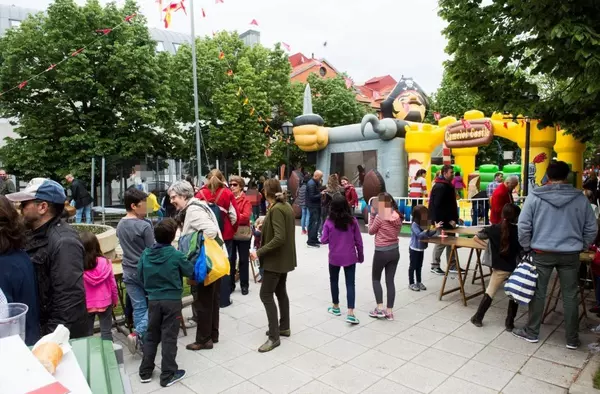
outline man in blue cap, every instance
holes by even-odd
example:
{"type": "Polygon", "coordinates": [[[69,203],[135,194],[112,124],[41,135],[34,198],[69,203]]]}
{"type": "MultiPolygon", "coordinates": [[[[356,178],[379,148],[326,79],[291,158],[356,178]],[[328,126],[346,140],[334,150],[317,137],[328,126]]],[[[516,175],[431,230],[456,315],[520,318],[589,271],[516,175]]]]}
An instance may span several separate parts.
{"type": "Polygon", "coordinates": [[[71,339],[91,335],[87,322],[87,312],[83,280],[84,262],[84,248],[76,231],[61,218],[64,208],[66,197],[63,187],[55,181],[35,177],[23,191],[6,195],[10,201],[20,203],[20,208],[26,225],[29,230],[27,235],[26,250],[34,265],[37,279],[41,336],[53,332],[57,325],[62,324],[69,329],[71,339]]]}

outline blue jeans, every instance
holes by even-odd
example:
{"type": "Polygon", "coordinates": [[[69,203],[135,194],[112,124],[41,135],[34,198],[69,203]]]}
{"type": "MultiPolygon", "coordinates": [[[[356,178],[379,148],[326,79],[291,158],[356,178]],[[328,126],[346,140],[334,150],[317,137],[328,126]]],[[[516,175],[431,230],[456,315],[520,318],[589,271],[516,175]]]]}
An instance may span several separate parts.
{"type": "Polygon", "coordinates": [[[76,213],[75,217],[76,223],[81,223],[83,216],[85,215],[87,225],[92,223],[91,206],[91,204],[88,205],[78,209],[76,209],[76,213]]]}
{"type": "Polygon", "coordinates": [[[304,231],[306,231],[309,225],[310,216],[310,212],[308,208],[308,207],[305,206],[301,208],[302,215],[301,213],[301,229],[304,231]]]}
{"type": "Polygon", "coordinates": [[[143,338],[147,330],[148,324],[148,309],[145,290],[141,282],[138,277],[137,271],[128,269],[124,269],[123,274],[123,282],[125,285],[127,293],[131,300],[133,308],[134,331],[138,334],[140,338],[143,338]]]}
{"type": "Polygon", "coordinates": [[[309,215],[310,213],[309,219],[308,238],[307,245],[320,245],[318,237],[319,223],[321,215],[321,206],[315,207],[309,207],[309,215]]]}
{"type": "MultiPolygon", "coordinates": [[[[356,264],[352,264],[352,265],[344,267],[345,278],[347,295],[347,299],[348,309],[355,309],[355,280],[356,264]]],[[[329,264],[330,282],[331,291],[332,297],[332,302],[335,306],[339,304],[339,276],[341,267],[329,264]]]]}

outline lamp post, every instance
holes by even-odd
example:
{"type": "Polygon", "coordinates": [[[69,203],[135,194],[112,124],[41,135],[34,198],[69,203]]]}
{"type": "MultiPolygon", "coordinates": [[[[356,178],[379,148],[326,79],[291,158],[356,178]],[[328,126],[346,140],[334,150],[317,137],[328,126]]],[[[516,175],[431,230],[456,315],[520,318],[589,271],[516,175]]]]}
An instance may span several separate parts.
{"type": "Polygon", "coordinates": [[[292,134],[293,129],[293,125],[291,122],[287,121],[282,125],[282,130],[286,138],[287,150],[286,148],[287,153],[286,170],[286,180],[290,181],[289,180],[290,174],[290,165],[289,144],[289,139],[292,134]]]}

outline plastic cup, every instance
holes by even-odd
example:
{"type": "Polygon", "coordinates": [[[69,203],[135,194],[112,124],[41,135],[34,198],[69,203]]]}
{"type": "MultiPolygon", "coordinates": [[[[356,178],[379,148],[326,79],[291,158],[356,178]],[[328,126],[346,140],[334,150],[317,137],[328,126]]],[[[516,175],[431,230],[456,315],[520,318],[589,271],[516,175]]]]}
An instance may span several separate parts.
{"type": "Polygon", "coordinates": [[[15,335],[19,335],[24,342],[25,340],[25,336],[26,316],[28,309],[27,305],[19,303],[0,304],[0,338],[8,337],[15,335]]]}

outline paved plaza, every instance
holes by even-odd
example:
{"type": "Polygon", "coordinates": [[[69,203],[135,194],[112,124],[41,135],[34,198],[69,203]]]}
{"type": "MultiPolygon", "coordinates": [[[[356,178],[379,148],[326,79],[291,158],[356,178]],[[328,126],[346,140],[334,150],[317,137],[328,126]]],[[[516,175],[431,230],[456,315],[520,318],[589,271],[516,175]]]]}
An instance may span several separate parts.
{"type": "MultiPolygon", "coordinates": [[[[221,310],[220,341],[212,350],[193,352],[185,349],[185,345],[193,341],[196,329],[190,329],[186,338],[180,331],[177,362],[188,374],[182,381],[169,388],[160,388],[157,367],[152,383],[140,384],[137,372],[142,357],[126,353],[125,365],[134,393],[207,394],[216,393],[241,394],[264,393],[280,394],[389,393],[541,393],[545,394],[566,393],[588,359],[587,345],[595,341],[595,336],[582,332],[580,336],[583,344],[578,351],[570,351],[565,348],[561,309],[549,316],[547,323],[542,326],[540,342],[534,345],[518,339],[503,330],[508,299],[500,291],[484,319],[484,327],[476,328],[469,321],[481,298],[470,300],[467,307],[463,306],[458,292],[437,300],[443,278],[430,273],[431,247],[427,250],[423,271],[423,281],[429,290],[420,292],[408,291],[408,238],[400,239],[401,257],[396,277],[395,322],[369,318],[368,313],[375,305],[371,281],[373,238],[363,233],[366,261],[356,269],[356,314],[361,323],[355,327],[347,324],[344,316],[336,317],[326,312],[331,300],[327,260],[327,247],[308,250],[297,226],[296,233],[298,268],[288,276],[288,290],[291,306],[291,338],[282,338],[282,345],[270,353],[260,354],[256,349],[266,340],[267,318],[259,296],[259,285],[251,283],[249,296],[242,296],[238,287],[232,297],[234,305],[221,310]]],[[[342,274],[340,280],[342,310],[345,314],[345,287],[342,274]]],[[[521,307],[516,325],[522,325],[526,316],[526,309],[521,307]]],[[[476,289],[469,278],[468,292],[476,289]]],[[[187,306],[183,315],[190,316],[192,311],[187,306]]],[[[117,333],[116,338],[123,341],[124,337],[117,333]]],[[[582,327],[592,322],[583,320],[582,327]]],[[[451,287],[457,283],[455,279],[450,281],[451,287]]],[[[155,362],[160,366],[160,355],[155,362]]]]}

